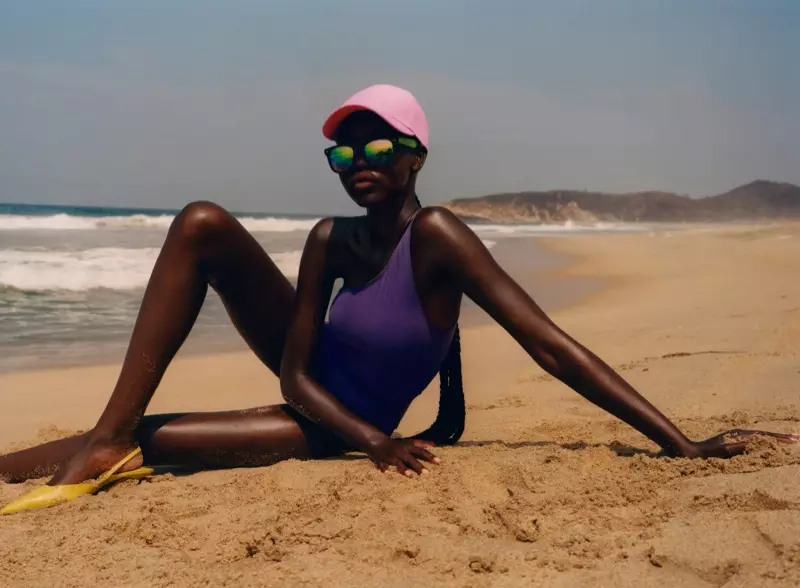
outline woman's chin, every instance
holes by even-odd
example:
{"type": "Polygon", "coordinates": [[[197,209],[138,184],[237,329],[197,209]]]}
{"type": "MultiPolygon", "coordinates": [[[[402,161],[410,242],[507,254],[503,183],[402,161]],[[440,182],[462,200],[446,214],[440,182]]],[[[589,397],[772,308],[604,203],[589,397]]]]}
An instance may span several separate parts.
{"type": "Polygon", "coordinates": [[[360,207],[367,208],[380,204],[386,200],[386,195],[383,191],[377,190],[364,190],[362,191],[353,191],[349,193],[352,200],[360,207]]]}

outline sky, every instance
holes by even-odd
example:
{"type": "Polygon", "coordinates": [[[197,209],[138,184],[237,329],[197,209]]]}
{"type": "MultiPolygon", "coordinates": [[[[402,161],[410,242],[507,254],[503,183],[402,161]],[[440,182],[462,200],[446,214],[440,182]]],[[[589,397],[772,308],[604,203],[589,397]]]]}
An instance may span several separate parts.
{"type": "Polygon", "coordinates": [[[320,127],[326,115],[356,90],[374,83],[392,83],[411,90],[425,108],[431,128],[430,156],[417,184],[422,201],[431,203],[498,192],[557,189],[581,189],[619,192],[658,189],[699,196],[719,193],[759,178],[800,184],[800,8],[798,0],[549,0],[408,0],[388,2],[357,0],[142,0],[127,2],[105,0],[0,0],[0,202],[178,208],[191,200],[210,199],[236,211],[341,214],[355,210],[325,162],[320,127]]]}

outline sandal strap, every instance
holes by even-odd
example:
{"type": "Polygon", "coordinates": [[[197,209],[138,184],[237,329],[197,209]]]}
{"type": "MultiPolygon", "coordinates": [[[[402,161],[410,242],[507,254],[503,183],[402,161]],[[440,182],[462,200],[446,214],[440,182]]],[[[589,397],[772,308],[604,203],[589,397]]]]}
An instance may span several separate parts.
{"type": "Polygon", "coordinates": [[[123,458],[116,464],[106,472],[98,478],[98,483],[102,484],[106,481],[112,476],[121,468],[131,460],[138,455],[141,454],[141,449],[142,448],[138,447],[123,458]]]}

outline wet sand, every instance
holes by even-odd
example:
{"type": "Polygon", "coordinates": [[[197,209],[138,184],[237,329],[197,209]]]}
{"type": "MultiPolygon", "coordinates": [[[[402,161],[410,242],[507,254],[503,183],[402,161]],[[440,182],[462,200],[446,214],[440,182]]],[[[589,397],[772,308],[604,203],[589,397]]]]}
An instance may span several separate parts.
{"type": "MultiPolygon", "coordinates": [[[[757,440],[744,455],[728,461],[659,458],[654,445],[542,372],[501,328],[484,324],[463,329],[464,377],[468,404],[467,429],[460,445],[437,450],[443,461],[428,477],[413,480],[379,472],[359,455],[316,462],[289,461],[265,468],[160,476],[141,483],[126,482],[98,495],[52,509],[0,518],[0,576],[3,586],[82,586],[100,581],[112,586],[363,586],[367,587],[656,586],[794,587],[800,583],[800,449],[757,440]]],[[[576,278],[604,287],[583,292],[552,316],[568,332],[602,357],[697,440],[733,427],[755,427],[790,432],[800,431],[800,279],[800,224],[757,227],[699,228],[648,235],[582,235],[538,239],[538,243],[573,262],[522,280],[533,293],[536,280],[576,278]]],[[[102,366],[0,375],[0,446],[26,445],[90,426],[104,404],[119,368],[102,366]]],[[[243,408],[280,401],[277,381],[251,355],[235,353],[205,357],[183,357],[169,370],[149,412],[243,408]]],[[[419,431],[433,419],[437,399],[435,383],[410,409],[399,432],[419,431]]],[[[0,501],[9,501],[44,481],[0,485],[0,501]]]]}
{"type": "MultiPolygon", "coordinates": [[[[573,305],[592,293],[600,291],[605,281],[602,277],[571,275],[563,270],[570,265],[572,256],[544,246],[544,242],[536,238],[523,237],[498,240],[492,248],[491,253],[509,275],[524,287],[525,289],[546,312],[552,312],[573,305]]],[[[493,324],[493,320],[477,305],[466,297],[462,304],[460,324],[463,328],[493,324]]]]}

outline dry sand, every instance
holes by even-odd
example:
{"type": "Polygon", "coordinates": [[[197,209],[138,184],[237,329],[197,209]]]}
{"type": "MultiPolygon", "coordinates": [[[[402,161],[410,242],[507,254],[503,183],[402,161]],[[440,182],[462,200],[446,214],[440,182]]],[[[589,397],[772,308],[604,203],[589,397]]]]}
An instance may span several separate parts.
{"type": "MultiPolygon", "coordinates": [[[[142,483],[123,483],[101,494],[53,509],[0,518],[0,585],[5,586],[81,586],[102,582],[109,586],[318,586],[342,587],[469,586],[794,587],[800,585],[800,449],[759,440],[745,455],[726,461],[658,458],[650,441],[608,416],[536,367],[502,330],[489,325],[464,332],[465,379],[468,404],[467,430],[459,446],[439,450],[443,463],[425,478],[411,480],[380,473],[359,455],[319,462],[288,461],[268,468],[158,477],[142,483]]],[[[574,256],[567,274],[607,279],[607,288],[553,315],[559,324],[611,364],[696,439],[736,426],[759,427],[788,432],[800,430],[800,225],[712,228],[653,234],[553,237],[542,241],[548,248],[574,256]]],[[[118,368],[98,367],[0,376],[0,446],[51,438],[89,426],[102,408],[118,368]]],[[[277,382],[249,355],[180,359],[169,371],[150,411],[230,409],[279,401],[277,382]]],[[[433,387],[411,409],[400,430],[414,432],[429,424],[437,400],[433,387]]],[[[9,501],[43,481],[0,486],[0,501],[9,501]]]]}

